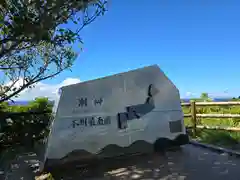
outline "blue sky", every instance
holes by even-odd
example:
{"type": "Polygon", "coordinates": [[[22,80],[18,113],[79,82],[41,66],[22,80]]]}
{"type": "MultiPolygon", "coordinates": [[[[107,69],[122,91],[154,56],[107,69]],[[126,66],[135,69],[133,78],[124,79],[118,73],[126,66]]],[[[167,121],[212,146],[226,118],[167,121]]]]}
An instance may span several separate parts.
{"type": "Polygon", "coordinates": [[[84,52],[79,56],[74,65],[71,72],[67,71],[58,76],[52,80],[45,81],[46,83],[55,84],[62,82],[65,78],[79,78],[84,81],[152,64],[158,64],[160,67],[175,84],[179,88],[182,98],[191,94],[197,96],[202,92],[208,92],[217,96],[222,95],[240,96],[240,88],[239,84],[240,70],[240,15],[239,11],[240,7],[240,1],[226,0],[206,0],[196,1],[184,0],[180,1],[166,0],[143,0],[139,1],[135,0],[111,0],[109,6],[109,11],[83,30],[82,35],[84,42],[84,52]]]}

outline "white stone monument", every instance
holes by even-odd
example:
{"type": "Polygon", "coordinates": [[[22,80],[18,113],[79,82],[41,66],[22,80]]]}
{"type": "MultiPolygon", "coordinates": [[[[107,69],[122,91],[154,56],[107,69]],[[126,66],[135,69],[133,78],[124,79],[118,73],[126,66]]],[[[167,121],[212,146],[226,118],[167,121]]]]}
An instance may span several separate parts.
{"type": "Polygon", "coordinates": [[[76,162],[81,163],[96,158],[103,158],[129,154],[150,152],[159,150],[172,145],[179,146],[188,143],[188,139],[183,121],[183,114],[178,90],[175,86],[165,75],[156,64],[154,65],[98,79],[67,86],[61,88],[61,94],[58,102],[54,120],[52,124],[51,131],[46,148],[44,163],[44,168],[47,169],[54,166],[76,162]]]}

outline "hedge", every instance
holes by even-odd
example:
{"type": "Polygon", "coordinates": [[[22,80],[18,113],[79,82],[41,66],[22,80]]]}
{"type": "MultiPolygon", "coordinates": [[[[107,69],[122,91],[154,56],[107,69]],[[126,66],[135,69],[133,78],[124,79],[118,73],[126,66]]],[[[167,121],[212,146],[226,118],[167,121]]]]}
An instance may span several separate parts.
{"type": "Polygon", "coordinates": [[[32,147],[35,142],[43,140],[48,135],[49,129],[49,124],[52,118],[51,112],[52,110],[52,103],[46,98],[37,98],[33,101],[32,101],[27,105],[10,105],[6,102],[0,104],[0,147],[1,151],[8,147],[15,146],[28,146],[32,147]]]}

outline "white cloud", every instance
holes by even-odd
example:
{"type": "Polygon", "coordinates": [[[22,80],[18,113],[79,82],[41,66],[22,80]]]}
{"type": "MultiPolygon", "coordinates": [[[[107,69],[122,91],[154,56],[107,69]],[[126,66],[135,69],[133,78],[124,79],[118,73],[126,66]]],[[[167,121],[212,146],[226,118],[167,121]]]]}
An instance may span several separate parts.
{"type": "Polygon", "coordinates": [[[198,96],[197,93],[189,92],[185,92],[187,93],[183,93],[179,94],[181,95],[181,98],[193,98],[198,96]]]}
{"type": "MultiPolygon", "coordinates": [[[[57,97],[59,88],[60,88],[63,86],[79,83],[80,81],[80,79],[74,78],[66,78],[65,80],[58,84],[52,84],[44,83],[40,82],[36,84],[34,88],[30,89],[26,89],[19,94],[19,97],[18,97],[13,100],[32,100],[36,98],[37,97],[47,97],[52,100],[55,100],[57,97]]],[[[16,86],[20,86],[22,84],[22,80],[20,80],[16,85],[16,86]]]]}

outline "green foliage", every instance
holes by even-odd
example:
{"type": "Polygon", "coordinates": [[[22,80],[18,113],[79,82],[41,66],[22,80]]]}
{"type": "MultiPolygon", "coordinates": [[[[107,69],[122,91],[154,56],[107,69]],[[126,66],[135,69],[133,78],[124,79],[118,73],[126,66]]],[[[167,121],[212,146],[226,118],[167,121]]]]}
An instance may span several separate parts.
{"type": "Polygon", "coordinates": [[[70,69],[79,52],[75,52],[72,48],[74,43],[83,43],[80,34],[81,30],[87,25],[91,23],[99,16],[103,14],[106,10],[106,0],[92,0],[88,1],[84,0],[55,0],[41,1],[37,0],[27,1],[20,0],[14,1],[3,1],[0,4],[0,71],[1,75],[0,82],[0,103],[16,97],[20,92],[27,88],[31,88],[35,84],[40,81],[53,77],[65,70],[70,69]],[[69,28],[70,26],[65,24],[72,24],[72,23],[76,24],[74,28],[69,28]]]}
{"type": "Polygon", "coordinates": [[[107,1],[97,0],[99,1],[91,0],[56,0],[40,1],[36,0],[28,1],[19,0],[17,1],[3,1],[0,5],[0,30],[1,44],[3,43],[7,48],[1,47],[0,52],[0,58],[8,55],[14,51],[22,50],[35,45],[42,41],[59,46],[64,46],[67,44],[82,40],[79,35],[80,30],[86,25],[91,23],[97,17],[103,14],[106,10],[106,5],[107,1]],[[73,23],[77,25],[76,30],[70,29],[62,24],[73,23]]]}
{"type": "MultiPolygon", "coordinates": [[[[200,141],[204,143],[212,144],[224,147],[230,148],[234,148],[235,145],[239,143],[240,139],[240,132],[235,132],[224,130],[198,129],[197,138],[200,141]]],[[[240,129],[240,118],[198,118],[197,121],[197,125],[202,125],[211,127],[239,127],[240,129]]],[[[198,114],[240,114],[240,106],[220,105],[222,106],[197,106],[196,110],[198,114]]],[[[191,99],[198,102],[201,102],[207,99],[207,101],[212,101],[207,97],[206,93],[202,93],[201,98],[191,99]]],[[[185,124],[188,128],[192,126],[191,118],[185,118],[184,120],[185,124]]],[[[191,111],[190,107],[182,107],[184,114],[189,114],[192,112],[191,111]]],[[[234,98],[234,101],[240,101],[240,99],[238,98],[234,98]]],[[[190,132],[190,136],[192,136],[191,131],[190,132]]]]}
{"type": "MultiPolygon", "coordinates": [[[[197,137],[196,139],[201,142],[204,143],[216,145],[222,147],[230,148],[233,149],[240,150],[239,144],[240,140],[240,134],[239,132],[235,132],[224,130],[218,130],[202,129],[198,129],[197,133],[197,137]]],[[[191,132],[190,135],[191,137],[191,132]]]]}
{"type": "Polygon", "coordinates": [[[206,100],[209,99],[208,93],[202,93],[200,97],[202,100],[206,100]]]}
{"type": "MultiPolygon", "coordinates": [[[[196,111],[197,114],[240,114],[240,106],[220,105],[222,106],[197,106],[196,111]]],[[[240,127],[240,118],[201,118],[203,119],[198,118],[197,121],[198,125],[216,126],[235,127],[240,127]]],[[[191,108],[189,107],[182,107],[184,114],[190,114],[191,110],[191,108]]],[[[191,126],[192,124],[190,118],[185,118],[185,123],[187,126],[191,126]]],[[[204,101],[200,98],[196,100],[199,102],[204,101]]]]}
{"type": "Polygon", "coordinates": [[[0,145],[2,148],[7,146],[16,145],[26,145],[33,146],[34,142],[42,140],[48,135],[49,131],[49,124],[51,119],[51,112],[52,106],[49,102],[47,98],[37,98],[36,100],[31,102],[26,106],[9,106],[5,104],[7,103],[2,103],[2,109],[4,113],[1,113],[2,117],[1,118],[1,132],[0,145]],[[44,111],[46,113],[38,113],[44,111]],[[35,113],[29,113],[31,112],[37,112],[35,113]]]}

